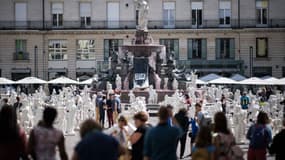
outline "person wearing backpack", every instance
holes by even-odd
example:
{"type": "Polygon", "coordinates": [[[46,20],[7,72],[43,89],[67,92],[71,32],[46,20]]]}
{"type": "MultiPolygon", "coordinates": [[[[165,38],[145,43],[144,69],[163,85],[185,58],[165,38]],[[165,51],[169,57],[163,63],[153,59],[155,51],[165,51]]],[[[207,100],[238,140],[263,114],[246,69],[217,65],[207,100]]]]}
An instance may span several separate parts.
{"type": "Polygon", "coordinates": [[[224,113],[223,112],[219,112],[215,114],[214,119],[214,129],[213,142],[215,146],[215,160],[243,160],[243,152],[240,147],[236,145],[235,138],[228,128],[227,124],[227,119],[224,113]]]}
{"type": "Polygon", "coordinates": [[[257,123],[252,125],[249,129],[247,135],[247,139],[251,142],[249,143],[248,156],[248,160],[266,160],[266,155],[267,151],[266,150],[271,142],[272,140],[272,134],[270,129],[266,127],[269,121],[268,115],[264,112],[259,112],[257,119],[257,123]]]}
{"type": "Polygon", "coordinates": [[[192,160],[214,160],[214,154],[215,148],[213,144],[212,145],[212,140],[211,129],[208,127],[202,126],[204,127],[201,127],[197,137],[195,146],[192,149],[192,160]]]}

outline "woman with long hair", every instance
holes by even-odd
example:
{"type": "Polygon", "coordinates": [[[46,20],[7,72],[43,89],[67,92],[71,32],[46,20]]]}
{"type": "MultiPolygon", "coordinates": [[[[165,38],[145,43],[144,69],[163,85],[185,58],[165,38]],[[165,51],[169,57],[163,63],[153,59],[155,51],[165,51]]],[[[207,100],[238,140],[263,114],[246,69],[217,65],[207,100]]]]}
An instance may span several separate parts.
{"type": "Polygon", "coordinates": [[[208,127],[206,127],[204,126],[200,128],[197,138],[195,142],[196,143],[192,150],[192,159],[195,160],[202,160],[200,159],[207,160],[214,160],[214,154],[215,148],[212,142],[212,138],[211,129],[208,127]]]}
{"type": "Polygon", "coordinates": [[[215,159],[220,160],[225,160],[229,158],[229,152],[230,148],[236,144],[235,141],[235,139],[233,135],[228,128],[227,121],[225,114],[223,112],[219,112],[215,114],[214,119],[214,139],[213,139],[216,150],[215,151],[215,159]]]}
{"type": "Polygon", "coordinates": [[[0,136],[0,159],[7,160],[17,160],[21,158],[25,160],[29,159],[28,158],[27,153],[27,142],[26,135],[24,131],[17,123],[17,117],[15,109],[12,106],[8,105],[4,105],[1,110],[0,113],[0,131],[1,129],[0,136]]]}
{"type": "Polygon", "coordinates": [[[269,122],[269,120],[268,115],[264,112],[259,112],[257,119],[257,122],[250,127],[247,134],[247,138],[250,142],[249,145],[248,156],[248,160],[266,160],[266,158],[267,148],[269,147],[269,143],[272,141],[272,134],[270,129],[266,126],[269,122]]]}

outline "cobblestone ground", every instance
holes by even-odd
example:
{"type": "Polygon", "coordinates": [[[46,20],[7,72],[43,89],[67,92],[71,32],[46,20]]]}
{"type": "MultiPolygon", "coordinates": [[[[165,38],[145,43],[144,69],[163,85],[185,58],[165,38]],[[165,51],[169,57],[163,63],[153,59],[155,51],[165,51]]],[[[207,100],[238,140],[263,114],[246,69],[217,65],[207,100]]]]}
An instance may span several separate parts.
{"type": "MultiPolygon", "coordinates": [[[[73,152],[73,149],[80,139],[79,135],[77,134],[73,136],[66,136],[66,148],[69,156],[70,158],[73,152]]],[[[190,149],[191,151],[190,144],[190,140],[191,139],[187,138],[186,147],[185,156],[190,154],[190,149]]],[[[150,123],[154,125],[157,123],[157,118],[155,117],[151,117],[150,119],[150,123]]],[[[240,146],[244,151],[246,153],[248,149],[248,144],[242,144],[244,145],[240,145],[240,146]]],[[[272,160],[276,159],[273,157],[269,157],[268,155],[268,160],[272,160]]],[[[191,160],[191,158],[189,157],[187,157],[182,160],[191,160]]],[[[179,152],[180,150],[178,145],[177,155],[179,155],[179,152]]],[[[245,158],[246,160],[246,156],[245,154],[245,158]]]]}

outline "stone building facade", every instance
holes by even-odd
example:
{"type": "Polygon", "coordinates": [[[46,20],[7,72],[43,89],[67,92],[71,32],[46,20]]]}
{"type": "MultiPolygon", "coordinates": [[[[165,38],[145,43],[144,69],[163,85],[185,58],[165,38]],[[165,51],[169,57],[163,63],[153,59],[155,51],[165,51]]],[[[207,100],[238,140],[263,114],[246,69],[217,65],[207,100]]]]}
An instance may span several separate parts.
{"type": "MultiPolygon", "coordinates": [[[[0,76],[16,80],[28,76],[36,76],[47,80],[62,75],[75,79],[86,79],[95,73],[108,68],[108,57],[114,52],[118,52],[118,46],[131,43],[134,36],[137,20],[137,12],[133,0],[1,0],[0,11],[0,76]]],[[[167,55],[174,54],[177,66],[195,70],[201,75],[209,73],[215,73],[227,76],[235,73],[239,73],[249,76],[263,76],[268,75],[279,77],[285,77],[285,9],[284,0],[165,0],[149,0],[150,5],[149,16],[149,30],[155,42],[166,46],[167,55]]]]}

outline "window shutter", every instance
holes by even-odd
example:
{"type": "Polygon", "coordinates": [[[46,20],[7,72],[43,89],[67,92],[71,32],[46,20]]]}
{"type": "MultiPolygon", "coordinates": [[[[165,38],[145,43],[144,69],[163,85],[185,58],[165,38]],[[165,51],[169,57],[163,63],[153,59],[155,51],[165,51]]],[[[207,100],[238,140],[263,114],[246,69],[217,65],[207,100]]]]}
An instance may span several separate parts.
{"type": "Polygon", "coordinates": [[[188,59],[192,59],[193,49],[193,44],[192,46],[193,40],[194,39],[188,39],[188,59]]]}
{"type": "Polygon", "coordinates": [[[63,14],[63,3],[58,3],[54,2],[56,3],[52,3],[52,14],[63,14]]]}
{"type": "Polygon", "coordinates": [[[221,40],[222,39],[218,38],[216,40],[216,48],[215,46],[216,50],[216,59],[220,59],[220,52],[221,40]]]}
{"type": "Polygon", "coordinates": [[[27,3],[26,3],[19,2],[15,3],[15,21],[27,21],[27,3]]]}
{"type": "Polygon", "coordinates": [[[201,42],[202,40],[202,59],[207,59],[207,43],[206,39],[202,39],[201,42]]]}
{"type": "Polygon", "coordinates": [[[88,3],[83,2],[81,3],[80,4],[80,16],[83,17],[91,17],[91,4],[87,2],[88,3]]]}
{"type": "Polygon", "coordinates": [[[235,59],[235,39],[231,38],[233,39],[230,39],[230,59],[235,59]]]}
{"type": "Polygon", "coordinates": [[[179,60],[179,40],[174,40],[174,48],[175,56],[174,56],[176,60],[179,60]]]}
{"type": "Polygon", "coordinates": [[[191,5],[192,5],[192,9],[202,9],[203,7],[203,3],[201,2],[192,2],[191,5]]]}
{"type": "Polygon", "coordinates": [[[119,47],[123,45],[123,39],[119,39],[118,41],[118,45],[119,47]]]}
{"type": "Polygon", "coordinates": [[[104,61],[108,61],[109,55],[109,41],[110,40],[106,39],[104,41],[104,61]]]}

